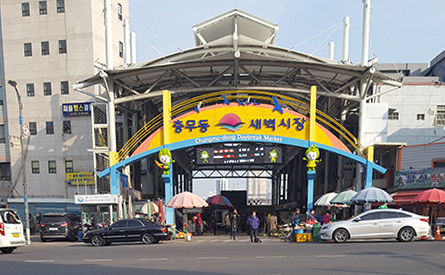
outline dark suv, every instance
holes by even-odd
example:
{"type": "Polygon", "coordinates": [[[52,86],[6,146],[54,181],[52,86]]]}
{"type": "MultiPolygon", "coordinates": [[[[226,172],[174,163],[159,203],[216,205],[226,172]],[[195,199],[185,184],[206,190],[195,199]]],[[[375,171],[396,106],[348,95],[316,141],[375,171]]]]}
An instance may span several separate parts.
{"type": "Polygon", "coordinates": [[[43,215],[40,225],[40,237],[43,243],[49,239],[67,239],[73,241],[77,239],[78,232],[80,227],[80,222],[78,216],[72,213],[47,213],[43,215]]]}

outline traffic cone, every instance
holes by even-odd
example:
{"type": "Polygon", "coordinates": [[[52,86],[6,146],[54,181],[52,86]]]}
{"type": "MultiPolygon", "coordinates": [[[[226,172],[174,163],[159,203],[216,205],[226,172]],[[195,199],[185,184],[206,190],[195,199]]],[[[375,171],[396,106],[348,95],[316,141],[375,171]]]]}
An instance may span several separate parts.
{"type": "Polygon", "coordinates": [[[441,241],[442,239],[441,240],[439,225],[437,225],[436,233],[435,236],[434,240],[436,240],[437,242],[437,240],[441,241]]]}

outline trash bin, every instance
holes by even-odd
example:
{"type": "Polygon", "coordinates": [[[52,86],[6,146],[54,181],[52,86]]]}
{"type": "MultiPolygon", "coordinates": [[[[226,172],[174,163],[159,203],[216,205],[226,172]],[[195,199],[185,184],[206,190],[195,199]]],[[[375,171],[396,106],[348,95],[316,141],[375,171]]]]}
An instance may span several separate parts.
{"type": "Polygon", "coordinates": [[[321,226],[320,224],[316,223],[313,227],[313,233],[312,231],[313,236],[313,240],[314,242],[318,242],[320,241],[319,234],[319,233],[321,226]]]}

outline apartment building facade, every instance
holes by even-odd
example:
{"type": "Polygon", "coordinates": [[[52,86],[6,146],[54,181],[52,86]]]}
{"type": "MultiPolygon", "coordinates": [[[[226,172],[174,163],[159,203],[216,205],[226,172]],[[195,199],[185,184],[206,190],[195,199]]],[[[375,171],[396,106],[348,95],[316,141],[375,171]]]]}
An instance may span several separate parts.
{"type": "MultiPolygon", "coordinates": [[[[104,89],[98,86],[86,89],[87,94],[73,90],[72,84],[97,73],[96,63],[106,64],[105,47],[104,0],[50,0],[46,1],[30,0],[1,0],[0,5],[2,62],[0,66],[1,103],[0,108],[0,165],[2,178],[7,179],[9,201],[23,197],[21,152],[19,143],[20,131],[18,100],[14,88],[8,84],[8,80],[14,79],[21,97],[23,116],[23,123],[30,130],[25,132],[24,143],[27,190],[29,201],[73,201],[76,193],[94,192],[94,180],[88,181],[87,186],[77,186],[77,180],[69,180],[78,172],[80,177],[88,177],[93,171],[92,134],[91,103],[98,103],[92,95],[104,94],[104,89]]],[[[124,64],[124,20],[129,18],[129,0],[110,0],[111,5],[112,39],[112,48],[114,67],[124,64]]]]}

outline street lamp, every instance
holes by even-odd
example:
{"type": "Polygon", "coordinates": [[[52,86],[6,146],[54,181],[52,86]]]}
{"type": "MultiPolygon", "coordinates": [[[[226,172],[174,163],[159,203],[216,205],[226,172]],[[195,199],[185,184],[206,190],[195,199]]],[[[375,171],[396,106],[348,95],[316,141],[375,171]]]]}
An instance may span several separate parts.
{"type": "Polygon", "coordinates": [[[20,133],[21,154],[22,164],[22,175],[23,179],[24,199],[25,217],[26,239],[26,244],[29,245],[31,244],[30,234],[29,219],[29,211],[27,194],[26,171],[26,165],[24,151],[24,144],[23,125],[23,121],[22,112],[23,106],[21,102],[21,97],[17,88],[17,82],[12,79],[8,81],[8,84],[14,87],[17,96],[19,107],[19,111],[20,133]]]}

